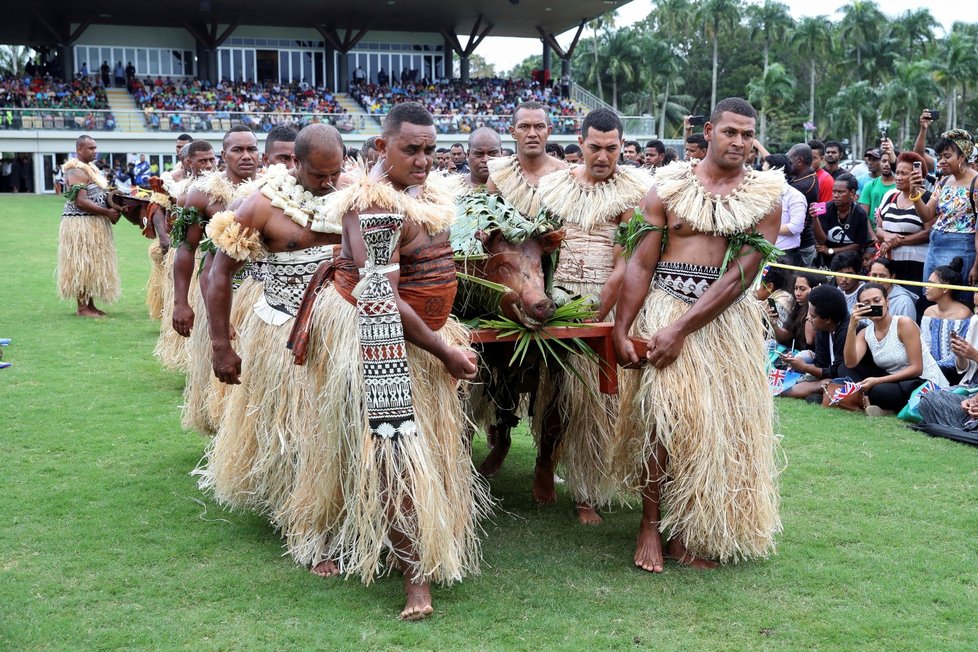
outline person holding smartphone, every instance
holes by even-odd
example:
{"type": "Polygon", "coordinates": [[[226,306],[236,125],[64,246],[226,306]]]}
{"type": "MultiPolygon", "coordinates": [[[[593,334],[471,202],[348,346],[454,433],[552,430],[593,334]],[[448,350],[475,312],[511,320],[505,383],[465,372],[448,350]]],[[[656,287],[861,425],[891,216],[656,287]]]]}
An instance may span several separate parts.
{"type": "MultiPolygon", "coordinates": [[[[976,323],[978,319],[966,305],[957,300],[955,291],[934,287],[929,287],[925,289],[925,298],[934,304],[926,309],[921,321],[921,329],[924,343],[930,350],[942,371],[952,384],[958,383],[969,369],[978,369],[978,365],[970,362],[974,346],[955,346],[955,341],[959,339],[961,344],[978,336],[976,323]]],[[[962,285],[963,260],[957,256],[949,265],[936,268],[927,281],[936,285],[962,285]]]]}
{"type": "Polygon", "coordinates": [[[848,251],[861,252],[866,245],[874,241],[867,214],[860,205],[855,202],[858,181],[851,174],[842,174],[833,183],[832,202],[824,204],[817,202],[810,205],[809,212],[814,218],[813,225],[817,251],[823,265],[830,265],[832,259],[836,254],[848,251]]]}
{"type": "MultiPolygon", "coordinates": [[[[917,152],[908,151],[900,154],[897,160],[895,175],[896,187],[883,196],[879,206],[875,233],[877,240],[881,243],[880,254],[892,259],[895,279],[917,281],[923,279],[923,272],[930,238],[931,224],[924,222],[912,199],[911,177],[914,171],[921,171],[925,165],[924,159],[917,152]]],[[[926,204],[930,199],[930,193],[925,190],[920,200],[926,204]]],[[[919,297],[919,290],[909,288],[919,297]]]]}
{"type": "Polygon", "coordinates": [[[880,416],[897,412],[905,406],[914,390],[928,380],[942,388],[948,387],[948,383],[929,350],[922,345],[921,332],[916,323],[909,318],[889,314],[885,288],[880,283],[870,282],[860,288],[854,308],[851,312],[844,350],[844,367],[839,371],[840,377],[848,377],[861,384],[866,402],[866,413],[871,416],[880,416]],[[871,324],[859,332],[859,321],[867,318],[871,324]]]}

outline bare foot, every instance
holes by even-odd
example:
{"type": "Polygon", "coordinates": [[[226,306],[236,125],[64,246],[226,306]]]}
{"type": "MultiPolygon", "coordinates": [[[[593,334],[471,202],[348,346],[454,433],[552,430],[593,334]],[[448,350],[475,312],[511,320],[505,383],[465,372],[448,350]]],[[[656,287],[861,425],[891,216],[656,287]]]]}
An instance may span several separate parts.
{"type": "Polygon", "coordinates": [[[554,483],[554,476],[552,464],[542,464],[538,459],[534,472],[534,479],[532,489],[532,493],[535,501],[539,504],[549,504],[556,501],[556,495],[554,483]]]}
{"type": "Polygon", "coordinates": [[[405,607],[400,614],[400,619],[411,621],[423,620],[433,613],[432,600],[428,582],[415,582],[410,571],[406,571],[404,577],[404,584],[406,596],[406,603],[405,607]]]}
{"type": "Polygon", "coordinates": [[[81,317],[96,318],[103,317],[105,313],[91,308],[87,306],[83,306],[78,308],[76,314],[81,317]]]}
{"type": "Polygon", "coordinates": [[[579,522],[584,525],[598,525],[602,523],[603,519],[593,507],[584,503],[577,503],[576,508],[579,522]]]}
{"type": "Polygon", "coordinates": [[[661,542],[661,536],[656,525],[650,522],[643,520],[640,526],[634,558],[634,564],[644,570],[655,573],[661,573],[664,569],[664,561],[661,542]]]}
{"type": "Polygon", "coordinates": [[[313,566],[309,571],[313,574],[324,578],[338,576],[339,572],[338,568],[334,561],[330,560],[324,560],[313,566]]]}
{"type": "Polygon", "coordinates": [[[478,469],[480,474],[487,478],[495,477],[498,474],[509,451],[510,445],[510,441],[503,441],[497,440],[496,444],[492,447],[489,453],[478,469]]]}
{"type": "Polygon", "coordinates": [[[105,312],[99,309],[95,306],[94,301],[90,299],[87,306],[90,310],[95,312],[99,316],[105,316],[106,314],[105,312]]]}
{"type": "Polygon", "coordinates": [[[707,570],[716,568],[720,565],[713,561],[696,557],[691,554],[679,538],[674,538],[669,540],[668,547],[668,556],[676,561],[680,564],[685,565],[698,570],[707,570]]]}

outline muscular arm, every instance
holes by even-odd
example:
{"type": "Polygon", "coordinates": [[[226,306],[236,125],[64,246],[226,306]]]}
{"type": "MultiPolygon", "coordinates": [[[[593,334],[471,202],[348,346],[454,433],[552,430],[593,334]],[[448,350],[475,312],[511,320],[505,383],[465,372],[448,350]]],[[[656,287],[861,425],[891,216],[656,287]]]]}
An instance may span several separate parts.
{"type": "MultiPolygon", "coordinates": [[[[624,256],[624,248],[620,245],[615,245],[613,251],[613,267],[608,279],[602,288],[599,297],[599,308],[597,317],[599,321],[604,321],[617,302],[627,263],[624,256]]],[[[618,217],[616,224],[621,224],[629,219],[633,211],[627,211],[618,217]]]]}
{"type": "MultiPolygon", "coordinates": [[[[240,358],[233,350],[230,343],[231,335],[230,315],[232,302],[232,283],[234,275],[244,267],[247,261],[238,261],[219,250],[211,263],[205,297],[209,324],[209,331],[212,348],[212,362],[215,374],[219,380],[228,384],[240,384],[241,362],[240,358]]],[[[235,221],[251,230],[263,231],[268,218],[267,212],[259,207],[257,198],[250,198],[235,210],[235,221]]]]}
{"type": "MultiPolygon", "coordinates": [[[[689,310],[671,325],[656,333],[650,341],[648,357],[651,364],[660,369],[669,365],[679,356],[686,337],[710,323],[738,299],[743,293],[742,279],[754,279],[758,274],[763,258],[761,253],[751,248],[743,250],[741,257],[730,263],[729,267],[718,280],[711,285],[692,305],[689,310]]],[[[757,224],[757,231],[770,242],[774,242],[780,223],[780,204],[778,204],[757,224]]]]}
{"type": "MultiPolygon", "coordinates": [[[[619,293],[616,315],[612,336],[619,360],[622,365],[635,365],[640,359],[628,337],[628,333],[646,298],[653,274],[660,257],[662,246],[662,232],[652,231],[639,241],[627,263],[619,293]]],[[[667,228],[667,220],[664,206],[653,187],[648,193],[641,207],[644,220],[649,224],[661,228],[667,228]]]]}
{"type": "Polygon", "coordinates": [[[162,208],[158,207],[154,211],[151,220],[155,232],[159,241],[162,252],[166,254],[170,248],[171,244],[167,228],[167,218],[166,213],[162,208]]]}
{"type": "MultiPolygon", "coordinates": [[[[203,227],[199,224],[193,224],[187,228],[185,238],[178,248],[175,255],[173,268],[174,296],[173,329],[184,337],[189,337],[194,324],[194,314],[188,300],[189,289],[193,276],[195,264],[195,255],[203,234],[203,227]]],[[[196,208],[202,215],[206,211],[208,202],[207,196],[203,193],[194,190],[186,198],[184,208],[196,208]]]]}
{"type": "Polygon", "coordinates": [[[98,215],[111,219],[118,217],[118,210],[97,205],[88,198],[86,187],[88,183],[88,178],[84,173],[76,169],[71,169],[66,172],[66,183],[69,188],[74,185],[80,185],[84,186],[78,192],[74,201],[75,205],[81,210],[89,214],[98,215]]]}

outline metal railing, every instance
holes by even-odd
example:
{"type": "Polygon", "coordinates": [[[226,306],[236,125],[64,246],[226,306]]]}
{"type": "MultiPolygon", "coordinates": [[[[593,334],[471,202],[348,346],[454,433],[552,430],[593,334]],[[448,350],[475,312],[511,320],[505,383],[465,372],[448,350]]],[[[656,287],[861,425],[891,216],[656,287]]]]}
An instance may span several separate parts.
{"type": "MultiPolygon", "coordinates": [[[[313,123],[332,123],[342,134],[379,135],[385,114],[278,112],[198,111],[118,111],[104,110],[0,107],[0,130],[27,130],[83,132],[119,132],[136,134],[150,132],[224,133],[234,125],[244,124],[258,133],[268,132],[279,123],[303,126],[313,123]]],[[[511,124],[511,115],[479,114],[447,114],[433,116],[437,133],[464,136],[479,127],[486,126],[506,135],[511,124]]],[[[621,116],[626,137],[653,137],[655,133],[655,119],[648,116],[621,116]]],[[[553,115],[554,135],[570,136],[578,134],[583,115],[553,115]]]]}
{"type": "Polygon", "coordinates": [[[572,82],[570,89],[570,99],[575,102],[591,110],[601,108],[613,109],[611,105],[605,102],[589,91],[588,91],[575,82],[572,82]]]}

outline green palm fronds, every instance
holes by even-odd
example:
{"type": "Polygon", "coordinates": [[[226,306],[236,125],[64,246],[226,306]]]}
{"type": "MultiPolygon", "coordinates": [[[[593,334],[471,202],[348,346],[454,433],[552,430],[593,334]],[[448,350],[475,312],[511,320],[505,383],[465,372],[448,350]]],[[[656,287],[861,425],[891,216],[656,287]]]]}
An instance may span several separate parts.
{"type": "Polygon", "coordinates": [[[557,225],[546,211],[542,211],[531,219],[526,218],[511,204],[501,196],[480,190],[459,198],[456,204],[457,218],[451,229],[451,240],[454,252],[462,256],[485,254],[482,244],[475,236],[477,231],[489,232],[498,229],[507,241],[514,244],[519,244],[534,236],[553,230],[557,225]]]}
{"type": "Polygon", "coordinates": [[[630,258],[638,244],[646,235],[652,232],[658,232],[662,234],[661,248],[665,248],[668,243],[668,228],[664,226],[657,226],[648,223],[640,211],[636,209],[631,219],[619,225],[615,240],[615,244],[623,246],[626,258],[630,258]]]}
{"type": "MultiPolygon", "coordinates": [[[[720,270],[721,275],[726,272],[730,262],[737,262],[739,258],[750,253],[744,249],[752,249],[761,254],[762,260],[758,270],[758,276],[762,273],[764,265],[775,260],[785,252],[769,241],[758,231],[747,233],[738,233],[729,237],[727,249],[720,270]]],[[[746,291],[756,279],[752,279],[750,285],[746,281],[743,266],[738,262],[740,269],[740,274],[742,290],[746,291]]]]}

